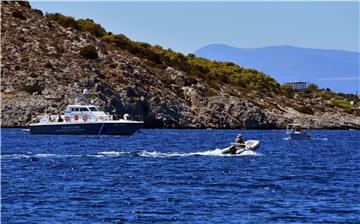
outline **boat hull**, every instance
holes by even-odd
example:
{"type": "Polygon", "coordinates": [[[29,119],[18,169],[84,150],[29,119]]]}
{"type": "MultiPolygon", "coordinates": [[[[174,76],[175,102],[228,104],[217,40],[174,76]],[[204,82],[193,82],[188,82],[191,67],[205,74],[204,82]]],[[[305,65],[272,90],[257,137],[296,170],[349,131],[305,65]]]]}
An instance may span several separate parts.
{"type": "Polygon", "coordinates": [[[53,124],[36,124],[30,126],[30,134],[40,134],[63,135],[131,135],[135,133],[140,129],[144,127],[142,122],[117,123],[113,122],[109,123],[87,123],[75,123],[53,124]]]}
{"type": "Polygon", "coordinates": [[[295,133],[289,133],[288,135],[290,139],[310,139],[311,137],[311,135],[307,134],[302,134],[304,133],[299,134],[295,133]]]}

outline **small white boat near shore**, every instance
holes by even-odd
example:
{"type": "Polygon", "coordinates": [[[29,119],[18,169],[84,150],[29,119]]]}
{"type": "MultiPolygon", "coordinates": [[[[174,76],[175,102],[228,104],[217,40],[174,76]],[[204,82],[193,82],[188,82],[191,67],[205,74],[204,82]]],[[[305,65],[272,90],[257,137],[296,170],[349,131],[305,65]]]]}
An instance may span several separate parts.
{"type": "Polygon", "coordinates": [[[294,124],[290,124],[289,126],[287,126],[287,130],[286,133],[289,139],[309,139],[312,137],[311,132],[311,130],[309,126],[305,129],[301,124],[295,123],[294,124]],[[290,128],[289,127],[290,126],[290,128]]]}

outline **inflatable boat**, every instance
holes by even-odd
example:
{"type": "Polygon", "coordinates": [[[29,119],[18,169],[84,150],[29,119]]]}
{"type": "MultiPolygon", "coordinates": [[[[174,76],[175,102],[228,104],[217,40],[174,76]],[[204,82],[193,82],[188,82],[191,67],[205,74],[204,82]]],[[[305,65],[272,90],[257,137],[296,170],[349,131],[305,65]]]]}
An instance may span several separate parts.
{"type": "Polygon", "coordinates": [[[247,142],[246,140],[244,144],[238,143],[231,143],[231,146],[228,147],[222,150],[222,154],[240,154],[244,152],[245,151],[255,151],[259,146],[260,145],[260,141],[256,140],[248,140],[247,142]]]}

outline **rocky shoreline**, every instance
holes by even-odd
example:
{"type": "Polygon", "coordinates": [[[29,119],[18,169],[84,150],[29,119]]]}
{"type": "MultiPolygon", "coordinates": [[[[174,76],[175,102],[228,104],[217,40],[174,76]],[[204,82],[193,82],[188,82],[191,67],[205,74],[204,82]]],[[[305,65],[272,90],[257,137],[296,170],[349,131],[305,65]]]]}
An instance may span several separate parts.
{"type": "Polygon", "coordinates": [[[360,118],[340,108],[328,106],[327,100],[319,98],[288,98],[283,95],[265,95],[255,91],[248,92],[226,84],[218,88],[211,86],[208,81],[198,78],[192,78],[185,72],[170,65],[153,66],[148,60],[137,57],[124,50],[102,42],[92,35],[69,28],[65,28],[38,12],[14,2],[2,2],[1,15],[2,36],[1,41],[2,62],[1,69],[1,127],[27,127],[35,116],[42,113],[57,114],[65,109],[66,105],[85,88],[89,89],[92,102],[111,114],[120,116],[126,112],[144,120],[146,128],[176,128],[185,129],[189,128],[246,129],[284,129],[288,123],[300,122],[315,129],[360,129],[360,118]],[[85,58],[79,53],[80,49],[87,46],[96,46],[97,57],[92,59],[85,58]],[[311,111],[304,114],[304,108],[311,111]]]}

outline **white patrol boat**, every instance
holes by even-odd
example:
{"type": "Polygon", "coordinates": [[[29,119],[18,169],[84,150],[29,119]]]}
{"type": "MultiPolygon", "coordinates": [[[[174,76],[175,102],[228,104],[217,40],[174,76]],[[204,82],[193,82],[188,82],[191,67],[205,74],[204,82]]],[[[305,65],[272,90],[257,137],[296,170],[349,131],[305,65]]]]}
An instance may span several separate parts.
{"type": "Polygon", "coordinates": [[[63,115],[47,115],[37,116],[35,123],[30,124],[30,134],[58,134],[63,135],[67,134],[72,135],[131,135],[135,133],[144,126],[144,121],[139,121],[129,120],[130,116],[126,113],[123,117],[123,119],[115,120],[113,116],[107,114],[103,111],[99,110],[95,105],[84,105],[77,104],[73,105],[68,105],[63,115]]]}

